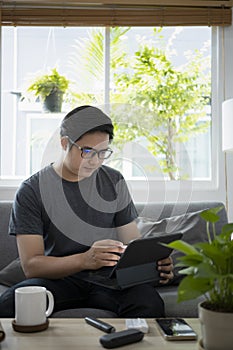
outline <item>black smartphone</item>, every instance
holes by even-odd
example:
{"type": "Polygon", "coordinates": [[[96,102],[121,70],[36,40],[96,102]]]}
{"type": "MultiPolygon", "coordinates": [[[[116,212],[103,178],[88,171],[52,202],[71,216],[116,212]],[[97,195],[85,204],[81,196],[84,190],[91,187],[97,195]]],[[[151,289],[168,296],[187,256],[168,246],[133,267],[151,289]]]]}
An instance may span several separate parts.
{"type": "Polygon", "coordinates": [[[161,333],[166,340],[196,340],[197,338],[197,334],[185,320],[181,318],[157,318],[155,319],[159,327],[158,327],[161,333]]]}

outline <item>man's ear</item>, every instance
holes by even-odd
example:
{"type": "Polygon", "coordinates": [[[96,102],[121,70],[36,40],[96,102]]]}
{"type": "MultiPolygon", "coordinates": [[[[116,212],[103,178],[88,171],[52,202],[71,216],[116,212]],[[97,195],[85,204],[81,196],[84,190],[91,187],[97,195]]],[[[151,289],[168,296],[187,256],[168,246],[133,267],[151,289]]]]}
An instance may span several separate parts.
{"type": "Polygon", "coordinates": [[[63,150],[67,150],[67,148],[69,145],[68,137],[65,136],[61,138],[61,143],[63,150]]]}

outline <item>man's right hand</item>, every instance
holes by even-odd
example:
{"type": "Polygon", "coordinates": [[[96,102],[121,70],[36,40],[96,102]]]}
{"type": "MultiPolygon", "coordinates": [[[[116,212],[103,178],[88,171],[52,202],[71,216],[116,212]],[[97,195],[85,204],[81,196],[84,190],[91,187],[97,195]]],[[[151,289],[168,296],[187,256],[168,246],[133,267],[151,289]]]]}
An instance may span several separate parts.
{"type": "Polygon", "coordinates": [[[84,253],[82,253],[83,255],[83,269],[88,269],[95,270],[100,268],[104,266],[115,266],[120,257],[120,254],[124,252],[125,248],[125,246],[122,242],[115,240],[107,239],[103,240],[102,240],[94,242],[90,249],[84,253]]]}

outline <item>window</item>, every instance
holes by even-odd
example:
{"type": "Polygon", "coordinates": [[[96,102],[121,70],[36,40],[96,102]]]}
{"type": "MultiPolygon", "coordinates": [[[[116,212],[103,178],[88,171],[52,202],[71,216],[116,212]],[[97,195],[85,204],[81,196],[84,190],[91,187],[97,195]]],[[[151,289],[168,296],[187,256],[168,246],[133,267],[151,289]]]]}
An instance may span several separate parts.
{"type": "Polygon", "coordinates": [[[198,181],[202,180],[207,181],[213,180],[213,166],[211,162],[211,108],[210,104],[211,88],[211,27],[166,27],[162,29],[157,27],[117,27],[109,29],[102,27],[77,27],[73,28],[47,27],[2,27],[2,94],[1,125],[1,179],[21,180],[39,169],[47,162],[52,161],[59,150],[57,130],[60,122],[67,111],[78,105],[89,103],[105,108],[110,114],[116,124],[116,138],[114,146],[114,154],[108,164],[119,168],[128,180],[143,181],[147,178],[155,180],[175,180],[186,179],[198,181]],[[66,94],[61,113],[44,113],[40,99],[26,93],[32,77],[40,72],[44,73],[55,67],[70,80],[69,92],[66,94]]]}

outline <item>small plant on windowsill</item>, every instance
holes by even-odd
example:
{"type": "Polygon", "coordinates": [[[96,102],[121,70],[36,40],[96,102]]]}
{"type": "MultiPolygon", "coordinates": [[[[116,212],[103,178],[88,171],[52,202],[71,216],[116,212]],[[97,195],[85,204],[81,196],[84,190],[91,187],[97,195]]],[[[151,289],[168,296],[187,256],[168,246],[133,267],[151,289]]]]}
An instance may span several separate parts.
{"type": "Polygon", "coordinates": [[[52,68],[50,73],[38,76],[30,85],[27,90],[29,92],[33,92],[35,96],[39,96],[40,99],[43,104],[43,110],[51,112],[61,112],[62,105],[63,99],[63,95],[67,92],[69,85],[69,80],[63,75],[59,74],[56,68],[52,68]]]}
{"type": "Polygon", "coordinates": [[[231,237],[233,230],[233,223],[228,223],[222,227],[221,233],[216,233],[215,225],[219,220],[218,212],[224,207],[218,207],[203,211],[200,215],[206,222],[206,229],[208,242],[201,242],[193,245],[193,246],[181,240],[175,241],[169,244],[169,246],[183,253],[185,255],[179,258],[180,261],[177,265],[184,268],[179,272],[185,275],[178,288],[178,302],[194,299],[202,295],[206,297],[205,301],[199,304],[199,315],[202,325],[203,343],[205,349],[211,349],[228,350],[232,349],[233,337],[232,327],[233,321],[233,241],[231,237]],[[223,326],[228,328],[230,333],[223,334],[223,326]],[[212,323],[209,329],[206,323],[208,318],[212,323]],[[219,337],[219,333],[216,327],[221,327],[221,337],[219,337]],[[218,325],[217,317],[221,317],[218,325]],[[210,226],[212,226],[212,232],[210,232],[210,226]],[[216,343],[220,340],[221,340],[219,345],[216,343]],[[226,345],[222,342],[226,340],[226,345]]]}

